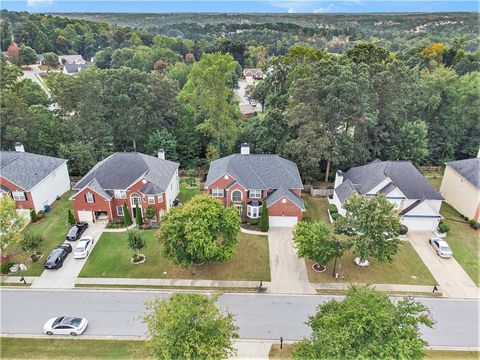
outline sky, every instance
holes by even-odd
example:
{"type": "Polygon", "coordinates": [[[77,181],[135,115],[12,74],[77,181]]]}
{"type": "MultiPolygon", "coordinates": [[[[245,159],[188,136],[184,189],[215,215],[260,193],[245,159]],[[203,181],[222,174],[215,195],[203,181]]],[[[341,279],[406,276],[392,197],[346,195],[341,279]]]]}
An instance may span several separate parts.
{"type": "Polygon", "coordinates": [[[273,0],[269,1],[259,0],[216,0],[212,1],[192,0],[180,0],[172,1],[167,0],[133,1],[117,0],[101,1],[85,0],[81,1],[69,0],[26,0],[20,1],[0,0],[0,8],[14,11],[43,12],[106,12],[129,13],[158,13],[181,12],[208,12],[231,13],[355,13],[382,12],[479,12],[479,1],[438,1],[392,0],[332,0],[328,1],[306,0],[273,0]]]}

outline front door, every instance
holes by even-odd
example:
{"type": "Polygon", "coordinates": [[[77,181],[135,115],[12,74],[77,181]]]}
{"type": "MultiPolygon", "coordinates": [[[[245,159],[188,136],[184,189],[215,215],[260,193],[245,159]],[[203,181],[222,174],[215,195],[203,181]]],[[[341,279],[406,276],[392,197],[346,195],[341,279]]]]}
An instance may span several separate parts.
{"type": "Polygon", "coordinates": [[[141,211],[141,198],[139,194],[133,193],[131,196],[131,200],[132,216],[134,220],[136,218],[137,204],[138,206],[139,211],[141,211]]]}

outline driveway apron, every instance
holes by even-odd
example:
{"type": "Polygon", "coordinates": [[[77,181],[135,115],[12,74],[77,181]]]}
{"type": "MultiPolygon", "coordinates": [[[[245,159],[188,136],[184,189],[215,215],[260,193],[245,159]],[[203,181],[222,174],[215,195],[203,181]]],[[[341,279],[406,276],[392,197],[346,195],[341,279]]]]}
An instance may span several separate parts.
{"type": "MultiPolygon", "coordinates": [[[[79,241],[78,240],[69,242],[72,246],[72,252],[68,255],[63,264],[62,268],[55,270],[45,270],[40,277],[34,281],[31,287],[33,288],[56,289],[61,289],[74,288],[76,280],[88,258],[80,259],[76,259],[73,257],[73,253],[79,241]]],[[[94,224],[89,222],[89,226],[82,236],[92,236],[94,240],[93,246],[94,248],[105,227],[104,223],[98,222],[94,224]]],[[[91,249],[89,256],[92,251],[91,249]]]]}
{"type": "Polygon", "coordinates": [[[480,294],[479,289],[460,265],[454,258],[442,258],[438,256],[433,248],[429,243],[429,239],[433,236],[431,232],[422,232],[409,232],[407,236],[418,254],[429,270],[437,281],[443,294],[448,297],[459,298],[465,298],[478,299],[480,294]]]}
{"type": "Polygon", "coordinates": [[[312,294],[316,293],[309,281],[304,260],[299,258],[295,249],[293,239],[293,228],[281,227],[273,227],[268,231],[268,236],[270,259],[271,283],[267,292],[274,293],[307,294],[312,294]]]}

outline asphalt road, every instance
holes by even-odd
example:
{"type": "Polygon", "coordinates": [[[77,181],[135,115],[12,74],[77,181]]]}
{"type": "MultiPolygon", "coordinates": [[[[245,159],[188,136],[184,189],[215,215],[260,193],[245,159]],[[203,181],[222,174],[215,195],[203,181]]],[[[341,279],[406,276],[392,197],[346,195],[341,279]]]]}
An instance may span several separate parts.
{"type": "MultiPolygon", "coordinates": [[[[92,336],[142,337],[146,335],[145,325],[141,322],[141,317],[145,312],[145,300],[169,296],[167,292],[146,291],[88,290],[63,290],[49,291],[29,289],[1,289],[0,334],[41,334],[44,322],[49,318],[62,315],[85,317],[89,320],[89,326],[85,334],[92,336]]],[[[286,340],[297,340],[309,335],[309,329],[304,323],[309,314],[313,314],[317,305],[334,297],[317,295],[291,296],[260,294],[224,294],[219,298],[218,303],[236,315],[236,323],[240,328],[239,332],[242,339],[257,339],[266,340],[279,339],[280,335],[286,340]]],[[[479,302],[474,300],[431,299],[418,299],[427,305],[431,310],[436,323],[434,329],[422,329],[424,338],[433,346],[480,348],[479,325],[479,302]]]]}

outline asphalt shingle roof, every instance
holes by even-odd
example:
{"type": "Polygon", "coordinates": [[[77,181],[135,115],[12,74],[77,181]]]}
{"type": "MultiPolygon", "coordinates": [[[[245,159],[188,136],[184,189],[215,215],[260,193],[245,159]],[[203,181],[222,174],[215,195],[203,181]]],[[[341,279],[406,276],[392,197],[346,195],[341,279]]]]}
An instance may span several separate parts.
{"type": "Polygon", "coordinates": [[[70,74],[79,72],[81,69],[85,69],[90,67],[90,64],[65,64],[64,67],[66,71],[66,72],[70,74]]]}
{"type": "Polygon", "coordinates": [[[285,197],[289,199],[297,205],[297,206],[303,210],[305,210],[304,204],[303,200],[291,191],[287,189],[283,188],[278,188],[280,189],[276,190],[272,193],[266,198],[267,206],[268,207],[269,207],[276,202],[282,198],[285,197]]]}
{"type": "Polygon", "coordinates": [[[357,192],[350,181],[347,178],[345,181],[338,186],[335,190],[336,193],[339,199],[342,203],[354,193],[357,192]]]}
{"type": "Polygon", "coordinates": [[[135,152],[117,152],[98,163],[72,188],[79,191],[94,179],[97,181],[100,188],[105,190],[126,189],[142,176],[162,190],[162,192],[166,190],[173,176],[179,165],[178,163],[135,152]]]}
{"type": "Polygon", "coordinates": [[[26,191],[30,191],[34,187],[43,180],[67,160],[58,158],[25,152],[1,151],[0,156],[1,176],[20,187],[26,191]]]}
{"type": "Polygon", "coordinates": [[[431,185],[419,171],[415,168],[411,162],[407,161],[375,161],[366,165],[352,168],[344,174],[344,179],[350,180],[354,188],[362,195],[366,194],[385,179],[390,178],[393,184],[409,199],[418,199],[443,200],[443,198],[431,185]]]}
{"type": "Polygon", "coordinates": [[[478,189],[480,189],[480,158],[471,158],[473,159],[457,160],[459,161],[448,162],[447,165],[456,171],[478,189]]]}
{"type": "Polygon", "coordinates": [[[277,155],[267,154],[235,154],[213,161],[210,165],[205,186],[209,186],[215,181],[226,174],[230,175],[241,185],[247,189],[277,189],[281,188],[290,189],[303,189],[303,185],[296,164],[277,155]]]}

